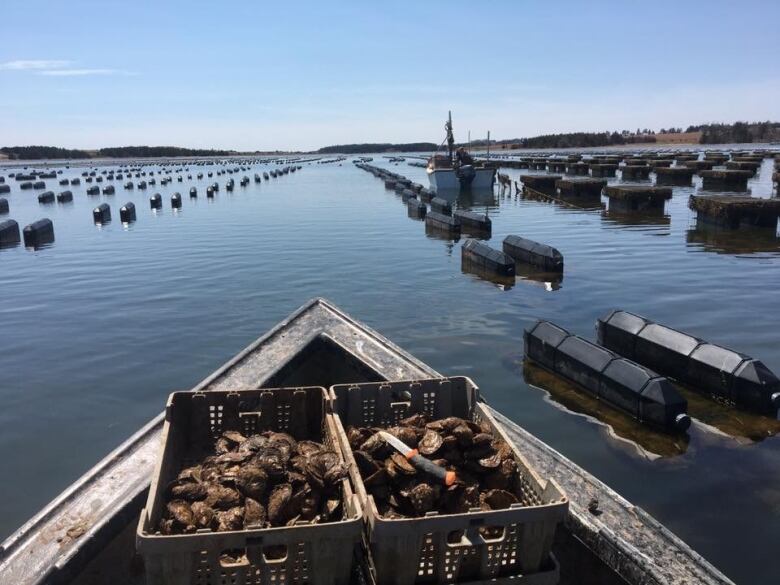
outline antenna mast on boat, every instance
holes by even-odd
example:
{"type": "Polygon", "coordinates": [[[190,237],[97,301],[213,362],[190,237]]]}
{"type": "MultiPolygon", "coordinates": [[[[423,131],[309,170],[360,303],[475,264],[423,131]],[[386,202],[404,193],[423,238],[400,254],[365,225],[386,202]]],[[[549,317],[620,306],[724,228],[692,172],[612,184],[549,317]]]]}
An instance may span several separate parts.
{"type": "Polygon", "coordinates": [[[454,138],[453,132],[451,115],[451,111],[448,111],[448,120],[445,126],[447,136],[446,137],[447,142],[448,146],[448,151],[450,160],[454,159],[453,158],[454,138]]]}

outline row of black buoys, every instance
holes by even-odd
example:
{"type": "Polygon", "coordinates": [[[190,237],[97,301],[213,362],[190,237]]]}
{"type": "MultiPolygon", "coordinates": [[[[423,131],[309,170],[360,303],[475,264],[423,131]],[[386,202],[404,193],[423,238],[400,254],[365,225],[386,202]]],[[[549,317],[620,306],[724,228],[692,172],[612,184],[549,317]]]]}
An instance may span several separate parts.
{"type": "Polygon", "coordinates": [[[597,321],[597,335],[601,344],[646,366],[741,408],[775,416],[780,406],[780,380],[761,361],[659,324],[625,311],[616,310],[597,321]]]}
{"type": "Polygon", "coordinates": [[[431,210],[441,214],[450,215],[452,214],[452,207],[450,202],[444,199],[437,197],[433,197],[430,202],[431,210]]]}
{"type": "Polygon", "coordinates": [[[93,219],[96,224],[104,224],[110,222],[111,218],[111,212],[110,207],[107,203],[102,203],[93,209],[93,219]]]}
{"type": "Polygon", "coordinates": [[[562,254],[554,247],[521,237],[514,235],[508,235],[503,242],[503,251],[516,260],[531,265],[548,272],[562,272],[564,268],[564,259],[562,254]]]}
{"type": "Polygon", "coordinates": [[[18,243],[20,240],[20,233],[18,223],[14,220],[9,219],[7,220],[0,221],[0,246],[12,245],[18,243]]]}
{"type": "Polygon", "coordinates": [[[23,237],[25,246],[36,248],[54,241],[54,236],[53,223],[49,218],[45,218],[36,221],[30,224],[23,229],[23,237]]]}
{"type": "Polygon", "coordinates": [[[627,413],[642,422],[668,432],[684,432],[690,425],[690,418],[687,414],[687,402],[667,379],[641,365],[620,356],[609,350],[570,333],[554,324],[546,321],[538,321],[524,332],[524,353],[526,358],[567,379],[597,398],[627,413]]]}
{"type": "Polygon", "coordinates": [[[55,200],[55,194],[51,191],[47,191],[38,195],[38,199],[39,203],[46,204],[53,203],[55,200]]]}
{"type": "Polygon", "coordinates": [[[487,245],[474,239],[468,239],[461,248],[462,259],[472,264],[482,271],[500,276],[515,276],[515,264],[514,259],[502,252],[494,249],[487,245]]]}
{"type": "Polygon", "coordinates": [[[410,198],[407,203],[407,211],[408,217],[420,219],[425,219],[427,211],[427,206],[415,197],[416,198],[410,198]]]}
{"type": "Polygon", "coordinates": [[[120,208],[120,221],[124,223],[130,223],[136,221],[136,209],[134,203],[128,202],[120,208]]]}
{"type": "Polygon", "coordinates": [[[425,217],[425,223],[427,227],[446,233],[453,236],[458,236],[461,230],[461,226],[459,221],[451,216],[430,210],[425,217]]]}
{"type": "Polygon", "coordinates": [[[460,210],[456,210],[453,215],[461,224],[463,230],[469,233],[484,235],[488,235],[492,233],[492,221],[486,214],[482,214],[470,211],[460,210]]]}

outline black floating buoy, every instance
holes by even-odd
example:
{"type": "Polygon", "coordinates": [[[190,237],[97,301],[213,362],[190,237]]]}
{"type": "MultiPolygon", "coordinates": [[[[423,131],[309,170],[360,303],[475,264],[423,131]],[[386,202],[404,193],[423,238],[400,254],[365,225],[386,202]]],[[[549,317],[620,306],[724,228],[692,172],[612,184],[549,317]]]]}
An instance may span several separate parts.
{"type": "Polygon", "coordinates": [[[120,218],[121,222],[126,223],[130,223],[136,221],[136,211],[134,203],[128,202],[120,208],[120,218]]]}
{"type": "Polygon", "coordinates": [[[172,208],[176,209],[180,209],[182,206],[182,199],[180,193],[177,192],[172,195],[171,200],[171,204],[172,208]]]}
{"type": "Polygon", "coordinates": [[[14,220],[8,220],[0,221],[0,246],[16,244],[20,241],[20,235],[18,223],[14,220]]]}
{"type": "Polygon", "coordinates": [[[207,198],[213,198],[214,196],[214,188],[211,186],[209,186],[206,192],[207,198]]]}
{"type": "Polygon", "coordinates": [[[48,191],[38,195],[38,201],[42,204],[46,204],[53,203],[55,199],[55,195],[52,191],[48,191]]]}
{"type": "Polygon", "coordinates": [[[10,193],[11,190],[10,185],[6,184],[0,184],[0,193],[10,193]]]}
{"type": "Polygon", "coordinates": [[[9,213],[9,205],[7,199],[3,198],[0,198],[0,214],[5,214],[9,213]]]}
{"type": "Polygon", "coordinates": [[[198,188],[192,187],[189,192],[190,198],[196,198],[197,196],[197,189],[198,188]]]}
{"type": "Polygon", "coordinates": [[[53,224],[51,220],[47,218],[43,218],[28,225],[23,229],[23,236],[25,247],[37,248],[45,244],[54,242],[54,235],[53,224]]]}
{"type": "Polygon", "coordinates": [[[110,207],[107,203],[102,203],[93,209],[93,219],[96,224],[103,224],[109,222],[111,219],[111,214],[110,207]]]}
{"type": "Polygon", "coordinates": [[[45,189],[46,187],[46,185],[44,181],[37,181],[33,183],[33,188],[36,189],[45,189]]]}
{"type": "Polygon", "coordinates": [[[80,185],[81,182],[79,178],[75,178],[71,179],[70,183],[72,186],[79,185],[80,185]]]}
{"type": "Polygon", "coordinates": [[[60,192],[57,196],[57,201],[60,203],[64,203],[73,201],[73,196],[71,191],[68,190],[60,192]]]}
{"type": "Polygon", "coordinates": [[[92,186],[87,189],[87,195],[99,195],[100,193],[100,188],[97,186],[92,186]]]}
{"type": "Polygon", "coordinates": [[[150,207],[153,209],[161,209],[162,207],[162,199],[160,194],[158,193],[159,194],[154,194],[150,199],[150,207]]]}
{"type": "Polygon", "coordinates": [[[106,195],[111,195],[115,194],[115,189],[113,185],[109,185],[103,188],[103,194],[106,195]]]}

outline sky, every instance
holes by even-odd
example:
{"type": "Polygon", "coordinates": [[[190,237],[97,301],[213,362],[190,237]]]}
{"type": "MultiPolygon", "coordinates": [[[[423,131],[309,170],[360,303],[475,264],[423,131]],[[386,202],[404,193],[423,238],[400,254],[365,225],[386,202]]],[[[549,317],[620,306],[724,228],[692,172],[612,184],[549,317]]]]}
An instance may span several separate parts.
{"type": "Polygon", "coordinates": [[[780,120],[780,0],[729,2],[717,0],[632,2],[505,1],[321,2],[305,1],[149,2],[6,0],[0,13],[4,28],[0,42],[0,146],[40,144],[84,149],[130,145],[163,145],[244,150],[309,150],[336,143],[442,141],[447,111],[452,109],[456,141],[484,137],[489,129],[495,139],[574,131],[636,130],[713,122],[780,120]]]}

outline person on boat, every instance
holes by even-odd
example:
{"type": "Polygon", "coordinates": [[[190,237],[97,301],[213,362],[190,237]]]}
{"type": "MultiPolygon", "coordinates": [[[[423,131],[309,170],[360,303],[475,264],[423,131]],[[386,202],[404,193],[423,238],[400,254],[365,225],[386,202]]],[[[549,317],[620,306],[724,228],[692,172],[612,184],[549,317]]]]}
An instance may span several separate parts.
{"type": "Polygon", "coordinates": [[[456,158],[459,166],[470,165],[474,165],[474,160],[470,154],[466,151],[464,147],[459,147],[456,152],[456,158]]]}

